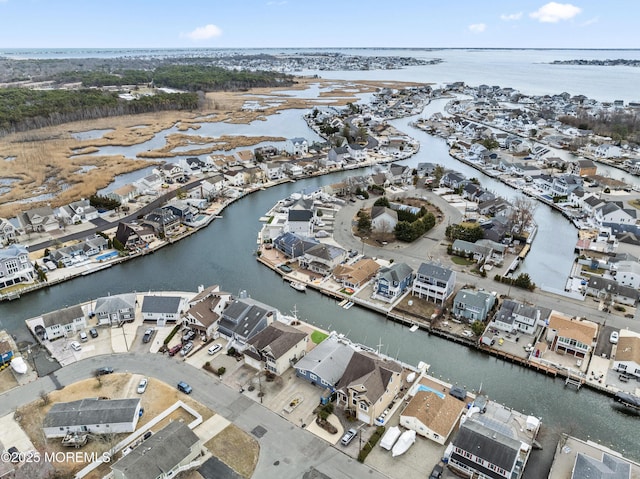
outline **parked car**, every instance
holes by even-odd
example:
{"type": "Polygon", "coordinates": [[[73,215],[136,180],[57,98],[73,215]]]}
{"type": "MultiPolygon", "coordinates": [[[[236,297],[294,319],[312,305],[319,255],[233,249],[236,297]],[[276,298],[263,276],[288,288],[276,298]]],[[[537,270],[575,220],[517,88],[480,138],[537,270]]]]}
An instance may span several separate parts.
{"type": "Polygon", "coordinates": [[[184,345],[180,353],[182,356],[186,356],[193,348],[194,346],[192,342],[190,341],[185,344],[184,345]]]}
{"type": "Polygon", "coordinates": [[[442,463],[439,463],[434,466],[428,479],[439,479],[441,478],[444,467],[442,463]]]}
{"type": "Polygon", "coordinates": [[[186,394],[190,394],[192,391],[192,389],[190,385],[183,381],[180,381],[177,385],[177,389],[182,392],[186,394]]]}
{"type": "Polygon", "coordinates": [[[184,333],[182,338],[182,342],[185,343],[192,341],[196,336],[196,332],[192,330],[188,330],[188,331],[184,333]]]}
{"type": "Polygon", "coordinates": [[[82,342],[86,342],[88,341],[88,337],[86,333],[87,332],[81,331],[79,335],[80,341],[82,342]]]}
{"type": "Polygon", "coordinates": [[[215,344],[208,349],[208,353],[209,355],[213,355],[222,349],[222,346],[219,344],[215,344]]]}
{"type": "Polygon", "coordinates": [[[182,344],[178,344],[170,348],[168,352],[169,356],[173,356],[178,353],[182,349],[183,345],[182,344]]]}
{"type": "Polygon", "coordinates": [[[81,351],[82,348],[79,342],[75,341],[73,341],[70,343],[70,347],[75,351],[81,351]]]}
{"type": "Polygon", "coordinates": [[[462,388],[458,386],[454,386],[450,388],[449,394],[452,396],[462,401],[466,401],[467,392],[462,388]]]}
{"type": "Polygon", "coordinates": [[[354,439],[358,432],[355,428],[351,428],[344,434],[340,441],[343,446],[347,446],[354,439]]]}
{"type": "Polygon", "coordinates": [[[139,383],[137,389],[137,393],[139,394],[143,394],[146,390],[148,383],[148,379],[146,378],[142,378],[139,383]]]}
{"type": "Polygon", "coordinates": [[[619,339],[619,334],[617,331],[613,331],[610,335],[609,341],[613,344],[617,344],[619,339]]]}
{"type": "Polygon", "coordinates": [[[151,329],[147,329],[144,333],[142,341],[144,342],[142,343],[149,343],[153,334],[153,330],[151,329]]]}
{"type": "Polygon", "coordinates": [[[111,367],[102,367],[96,370],[96,375],[99,376],[110,374],[114,372],[114,369],[111,367]]]}
{"type": "Polygon", "coordinates": [[[90,336],[93,338],[97,338],[99,334],[96,328],[91,328],[89,331],[90,336]]]}

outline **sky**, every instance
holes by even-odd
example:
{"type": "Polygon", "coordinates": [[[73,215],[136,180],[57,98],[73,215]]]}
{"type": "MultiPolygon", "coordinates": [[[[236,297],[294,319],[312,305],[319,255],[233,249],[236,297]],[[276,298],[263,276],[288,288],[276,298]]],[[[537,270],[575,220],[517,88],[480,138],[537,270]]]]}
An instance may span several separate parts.
{"type": "Polygon", "coordinates": [[[636,0],[573,0],[569,3],[525,0],[251,0],[107,0],[0,0],[0,48],[291,48],[371,47],[408,48],[640,48],[640,2],[636,0]]]}

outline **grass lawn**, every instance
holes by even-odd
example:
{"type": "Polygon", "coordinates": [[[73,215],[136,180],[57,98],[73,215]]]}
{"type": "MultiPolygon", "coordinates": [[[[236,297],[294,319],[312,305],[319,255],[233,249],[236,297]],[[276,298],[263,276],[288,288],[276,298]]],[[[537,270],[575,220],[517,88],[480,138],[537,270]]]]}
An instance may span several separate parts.
{"type": "Polygon", "coordinates": [[[329,336],[325,333],[315,330],[311,335],[311,339],[314,344],[318,344],[328,337],[329,336]]]}
{"type": "Polygon", "coordinates": [[[458,256],[453,255],[449,257],[453,263],[459,265],[467,266],[475,264],[475,261],[465,258],[458,256]]]}

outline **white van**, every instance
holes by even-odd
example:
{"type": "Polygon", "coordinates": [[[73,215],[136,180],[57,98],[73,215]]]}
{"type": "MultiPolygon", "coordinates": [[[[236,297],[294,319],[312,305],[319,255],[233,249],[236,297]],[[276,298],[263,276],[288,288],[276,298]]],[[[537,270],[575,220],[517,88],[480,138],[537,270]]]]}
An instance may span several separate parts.
{"type": "Polygon", "coordinates": [[[80,341],[82,342],[86,342],[88,341],[88,337],[86,333],[87,332],[81,331],[79,335],[80,341]]]}
{"type": "Polygon", "coordinates": [[[213,355],[222,349],[222,346],[219,344],[215,344],[208,349],[208,353],[209,355],[213,355]]]}

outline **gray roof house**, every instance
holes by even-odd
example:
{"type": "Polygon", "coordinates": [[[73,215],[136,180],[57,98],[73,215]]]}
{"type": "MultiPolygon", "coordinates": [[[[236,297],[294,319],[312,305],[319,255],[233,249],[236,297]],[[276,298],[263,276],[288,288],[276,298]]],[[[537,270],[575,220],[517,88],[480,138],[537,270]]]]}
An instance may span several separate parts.
{"type": "Polygon", "coordinates": [[[586,289],[586,294],[601,299],[608,299],[608,297],[616,302],[632,306],[636,305],[640,296],[640,292],[636,289],[632,287],[623,285],[613,279],[605,278],[600,276],[592,275],[589,279],[586,289]]]}
{"type": "Polygon", "coordinates": [[[131,452],[111,465],[114,479],[153,479],[173,477],[178,475],[178,473],[200,465],[197,459],[200,455],[201,451],[200,439],[186,424],[180,421],[173,421],[147,439],[143,444],[131,450],[131,452]]]}
{"type": "Polygon", "coordinates": [[[112,399],[85,398],[80,400],[54,404],[46,415],[43,421],[43,430],[47,438],[63,437],[69,433],[81,433],[88,432],[94,434],[130,433],[135,430],[140,414],[141,402],[140,398],[112,399]]]}
{"type": "Polygon", "coordinates": [[[274,322],[268,326],[249,340],[249,347],[244,351],[245,357],[245,362],[259,370],[264,369],[281,376],[291,365],[305,354],[308,341],[308,334],[293,327],[280,322],[274,322]]]}
{"type": "Polygon", "coordinates": [[[135,310],[137,301],[135,292],[104,297],[102,297],[96,300],[93,312],[96,316],[100,325],[119,324],[126,322],[133,322],[135,319],[135,310]]]}
{"type": "Polygon", "coordinates": [[[346,250],[336,246],[320,243],[310,248],[303,253],[305,254],[298,259],[301,267],[326,276],[331,273],[334,268],[344,260],[347,256],[346,250]]]}
{"type": "Polygon", "coordinates": [[[183,319],[183,324],[191,329],[208,338],[212,337],[217,330],[219,321],[223,310],[231,298],[231,294],[218,291],[220,287],[216,285],[193,298],[190,303],[191,307],[185,312],[183,319]]]}
{"type": "Polygon", "coordinates": [[[345,342],[340,341],[338,337],[332,335],[324,340],[295,364],[296,375],[316,385],[333,390],[338,382],[342,377],[355,351],[355,349],[345,342]]]}
{"type": "Polygon", "coordinates": [[[414,278],[413,270],[405,263],[394,263],[387,267],[381,268],[378,272],[374,289],[377,298],[390,302],[401,296],[407,289],[409,289],[414,278]]]}
{"type": "Polygon", "coordinates": [[[432,262],[425,262],[420,265],[413,284],[412,291],[412,295],[431,301],[437,304],[443,304],[453,293],[455,287],[456,275],[455,271],[449,269],[432,262]]]}
{"type": "Polygon", "coordinates": [[[86,319],[85,314],[80,305],[77,305],[42,315],[42,320],[46,334],[45,339],[52,340],[75,333],[86,327],[86,319]]]}
{"type": "Polygon", "coordinates": [[[167,322],[175,323],[185,309],[186,299],[179,296],[151,296],[145,295],[143,299],[141,311],[142,313],[143,321],[156,321],[158,326],[165,326],[167,322]]]}
{"type": "Polygon", "coordinates": [[[222,312],[222,317],[219,322],[218,331],[227,338],[232,339],[237,342],[236,347],[243,350],[246,348],[246,343],[253,337],[268,326],[278,315],[277,309],[250,298],[239,298],[230,303],[222,312]]]}
{"type": "Polygon", "coordinates": [[[478,321],[485,321],[489,312],[496,303],[496,296],[486,292],[467,289],[461,289],[456,295],[453,302],[453,314],[458,318],[462,318],[466,319],[471,323],[478,321]]]}
{"type": "Polygon", "coordinates": [[[543,321],[549,314],[543,314],[543,309],[510,300],[505,300],[493,319],[491,325],[501,330],[508,332],[521,332],[527,334],[533,334],[538,326],[541,326],[543,321]]]}
{"type": "Polygon", "coordinates": [[[571,479],[631,479],[631,464],[622,459],[606,453],[602,453],[602,460],[599,460],[582,453],[578,452],[576,456],[576,460],[572,472],[571,479]]]}

